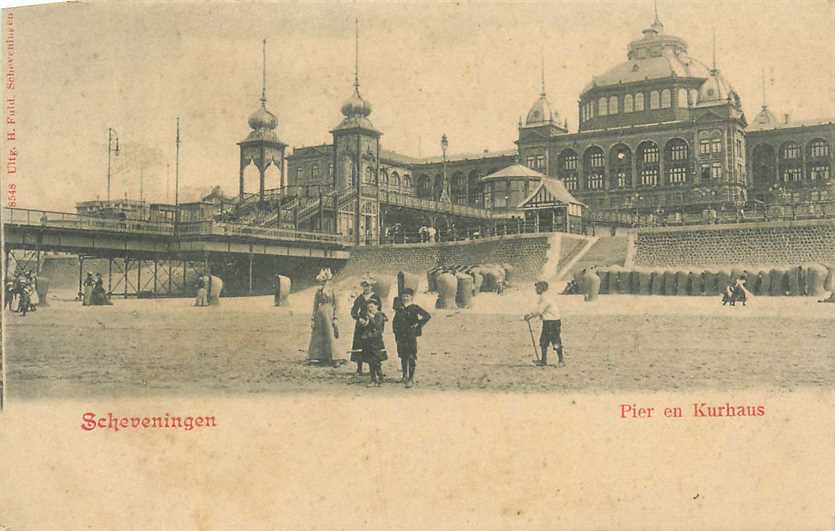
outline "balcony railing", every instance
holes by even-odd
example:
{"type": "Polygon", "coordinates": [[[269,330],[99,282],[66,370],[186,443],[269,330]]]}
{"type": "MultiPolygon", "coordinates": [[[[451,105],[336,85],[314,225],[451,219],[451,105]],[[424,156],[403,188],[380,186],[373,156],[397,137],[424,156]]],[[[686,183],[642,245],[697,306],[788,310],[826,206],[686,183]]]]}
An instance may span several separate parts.
{"type": "Polygon", "coordinates": [[[380,191],[380,201],[388,204],[423,210],[428,210],[466,217],[472,217],[484,219],[491,219],[495,217],[495,213],[487,209],[457,204],[450,202],[435,201],[435,200],[410,196],[394,192],[380,191]]]}
{"type": "Polygon", "coordinates": [[[48,228],[60,228],[80,230],[140,233],[147,234],[170,235],[174,234],[174,225],[170,223],[112,219],[87,216],[71,213],[56,212],[31,209],[3,208],[3,220],[5,224],[15,225],[36,226],[48,228]]]}
{"type": "Polygon", "coordinates": [[[338,243],[342,241],[342,234],[324,233],[269,227],[209,221],[198,222],[181,224],[178,228],[178,233],[182,236],[233,236],[274,240],[331,243],[338,243]]]}
{"type": "Polygon", "coordinates": [[[591,221],[595,223],[613,224],[639,227],[737,223],[802,220],[835,218],[835,202],[815,202],[813,203],[787,203],[764,205],[734,209],[719,210],[708,208],[700,212],[666,212],[660,211],[645,213],[618,211],[597,211],[591,213],[591,221]]]}
{"type": "MultiPolygon", "coordinates": [[[[28,209],[6,208],[2,210],[4,223],[10,225],[79,230],[100,231],[169,236],[175,236],[174,223],[161,223],[131,220],[122,220],[84,216],[77,214],[28,209]]],[[[238,236],[271,240],[330,243],[342,242],[342,235],[338,234],[307,231],[212,221],[180,223],[177,227],[176,234],[180,236],[238,236]]]]}

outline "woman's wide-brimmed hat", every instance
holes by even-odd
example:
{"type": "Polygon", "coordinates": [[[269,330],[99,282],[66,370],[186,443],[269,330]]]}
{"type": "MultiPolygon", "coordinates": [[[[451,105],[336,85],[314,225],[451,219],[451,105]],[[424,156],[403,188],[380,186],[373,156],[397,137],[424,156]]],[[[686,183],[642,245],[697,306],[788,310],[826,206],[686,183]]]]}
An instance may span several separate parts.
{"type": "Polygon", "coordinates": [[[330,269],[331,268],[322,268],[315,278],[317,281],[322,282],[330,280],[334,277],[330,269]]]}

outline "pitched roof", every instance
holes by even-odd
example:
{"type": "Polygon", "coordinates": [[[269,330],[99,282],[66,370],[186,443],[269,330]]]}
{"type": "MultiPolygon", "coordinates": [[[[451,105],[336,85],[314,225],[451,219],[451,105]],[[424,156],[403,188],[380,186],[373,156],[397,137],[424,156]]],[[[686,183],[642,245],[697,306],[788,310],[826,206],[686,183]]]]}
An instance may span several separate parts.
{"type": "Polygon", "coordinates": [[[584,206],[586,205],[574,197],[566,188],[561,180],[542,175],[539,185],[534,190],[517,208],[524,208],[536,198],[538,203],[551,202],[566,204],[574,204],[584,206]]]}
{"type": "Polygon", "coordinates": [[[482,181],[505,178],[517,178],[522,177],[530,179],[538,179],[547,178],[547,176],[526,166],[519,163],[515,163],[491,174],[482,177],[482,181]]]}

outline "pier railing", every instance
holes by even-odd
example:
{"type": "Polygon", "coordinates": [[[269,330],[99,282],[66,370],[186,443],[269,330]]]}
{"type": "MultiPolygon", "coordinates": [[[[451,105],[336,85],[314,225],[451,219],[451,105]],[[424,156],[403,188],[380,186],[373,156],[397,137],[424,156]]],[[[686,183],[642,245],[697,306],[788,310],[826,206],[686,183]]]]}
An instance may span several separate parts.
{"type": "Polygon", "coordinates": [[[10,225],[50,228],[128,233],[150,235],[175,236],[234,236],[274,240],[331,243],[343,243],[342,234],[326,233],[212,221],[184,222],[177,225],[176,231],[173,223],[110,219],[66,213],[31,209],[3,208],[2,218],[4,223],[10,225]]]}

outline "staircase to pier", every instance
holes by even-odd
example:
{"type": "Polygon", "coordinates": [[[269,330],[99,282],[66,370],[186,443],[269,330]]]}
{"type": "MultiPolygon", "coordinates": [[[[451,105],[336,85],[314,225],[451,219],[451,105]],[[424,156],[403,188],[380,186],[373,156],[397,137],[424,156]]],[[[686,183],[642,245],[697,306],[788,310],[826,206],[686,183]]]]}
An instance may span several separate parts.
{"type": "Polygon", "coordinates": [[[630,243],[629,236],[602,236],[598,238],[585,248],[585,251],[564,267],[559,273],[559,278],[562,279],[570,278],[574,273],[593,266],[606,267],[614,265],[624,266],[627,261],[629,253],[630,243]]]}

